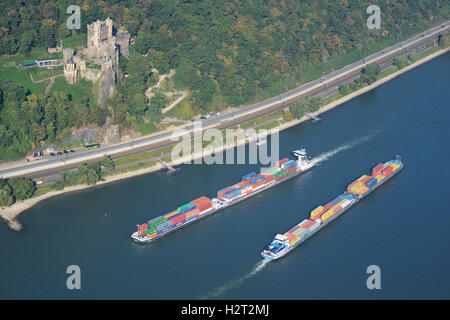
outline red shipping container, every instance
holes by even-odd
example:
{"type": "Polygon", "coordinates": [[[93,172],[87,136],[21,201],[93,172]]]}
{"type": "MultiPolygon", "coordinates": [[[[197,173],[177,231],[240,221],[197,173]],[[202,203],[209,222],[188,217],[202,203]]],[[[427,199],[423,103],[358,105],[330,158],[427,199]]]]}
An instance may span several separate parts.
{"type": "Polygon", "coordinates": [[[196,199],[192,201],[191,202],[196,205],[203,203],[211,202],[209,201],[211,200],[207,197],[203,196],[201,197],[196,199]]]}
{"type": "Polygon", "coordinates": [[[331,203],[327,203],[324,207],[324,209],[322,213],[324,213],[334,206],[334,204],[330,202],[331,203]]]}
{"type": "Polygon", "coordinates": [[[390,167],[386,167],[382,172],[382,175],[385,177],[392,173],[393,172],[393,168],[392,166],[388,166],[390,167]]]}
{"type": "Polygon", "coordinates": [[[284,158],[280,160],[275,163],[275,166],[280,167],[282,164],[287,162],[288,161],[290,160],[288,158],[284,158]]]}
{"type": "Polygon", "coordinates": [[[180,215],[175,217],[175,218],[169,220],[172,221],[173,226],[174,225],[180,222],[185,220],[186,218],[186,214],[182,214],[180,215]]]}
{"type": "Polygon", "coordinates": [[[291,240],[295,238],[297,236],[293,234],[290,234],[287,236],[289,240],[291,240]]]}
{"type": "Polygon", "coordinates": [[[248,181],[243,181],[237,184],[235,185],[240,188],[250,183],[250,180],[246,180],[248,181]]]}
{"type": "Polygon", "coordinates": [[[272,181],[276,180],[275,179],[275,176],[273,175],[267,175],[265,179],[264,180],[266,183],[272,181]]]}
{"type": "Polygon", "coordinates": [[[148,225],[147,223],[143,223],[145,224],[138,225],[138,232],[141,233],[147,230],[148,230],[148,225]]]}
{"type": "Polygon", "coordinates": [[[293,167],[293,168],[288,169],[287,168],[286,173],[290,173],[294,171],[296,171],[297,167],[293,167]]]}
{"type": "Polygon", "coordinates": [[[311,220],[310,220],[306,222],[302,225],[303,226],[301,227],[306,229],[312,226],[312,224],[313,226],[315,222],[311,220]]]}
{"type": "Polygon", "coordinates": [[[372,176],[376,176],[376,175],[380,174],[380,173],[383,169],[383,164],[381,163],[379,164],[372,169],[372,176]]]}
{"type": "Polygon", "coordinates": [[[296,226],[294,227],[288,231],[288,232],[292,234],[301,227],[298,226],[296,226]]]}
{"type": "Polygon", "coordinates": [[[212,206],[211,202],[207,202],[209,203],[204,203],[200,205],[197,206],[197,208],[200,212],[208,209],[212,207],[212,206]]]}

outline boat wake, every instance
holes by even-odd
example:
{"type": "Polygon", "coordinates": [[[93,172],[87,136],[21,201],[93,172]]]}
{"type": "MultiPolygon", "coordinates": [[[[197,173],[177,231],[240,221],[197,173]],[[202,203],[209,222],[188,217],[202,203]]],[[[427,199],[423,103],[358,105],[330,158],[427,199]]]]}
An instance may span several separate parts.
{"type": "Polygon", "coordinates": [[[204,296],[200,297],[200,299],[209,299],[217,297],[223,294],[227,291],[240,286],[242,285],[244,281],[252,277],[260,272],[267,264],[267,263],[271,261],[264,259],[255,264],[255,265],[251,270],[251,271],[246,274],[238,279],[233,280],[222,286],[218,287],[213,291],[210,293],[204,296]]]}
{"type": "Polygon", "coordinates": [[[358,139],[354,141],[340,146],[328,152],[321,154],[318,156],[313,158],[312,161],[314,164],[318,164],[329,159],[333,156],[342,151],[350,149],[360,143],[365,142],[371,139],[373,135],[368,135],[366,136],[358,139]]]}

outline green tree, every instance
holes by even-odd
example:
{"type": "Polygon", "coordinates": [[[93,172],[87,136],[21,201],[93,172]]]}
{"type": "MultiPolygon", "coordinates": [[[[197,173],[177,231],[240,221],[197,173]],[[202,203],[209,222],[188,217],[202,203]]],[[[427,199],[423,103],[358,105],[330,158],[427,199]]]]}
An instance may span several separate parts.
{"type": "Polygon", "coordinates": [[[12,189],[12,193],[15,198],[19,200],[24,200],[32,197],[33,193],[35,192],[36,188],[32,180],[21,177],[15,177],[8,180],[8,184],[10,185],[12,189]]]}
{"type": "Polygon", "coordinates": [[[372,64],[368,64],[363,70],[361,78],[363,81],[364,82],[370,85],[371,84],[377,80],[381,70],[379,65],[375,63],[370,63],[372,64]]]}
{"type": "Polygon", "coordinates": [[[146,96],[142,93],[138,93],[133,96],[130,102],[130,114],[135,115],[143,115],[147,109],[148,107],[148,100],[146,96]]]}
{"type": "Polygon", "coordinates": [[[135,40],[135,44],[134,46],[136,51],[141,54],[145,54],[148,50],[149,49],[151,44],[150,40],[150,34],[147,33],[140,30],[135,40]]]}
{"type": "Polygon", "coordinates": [[[29,53],[34,43],[35,35],[33,32],[26,32],[21,35],[19,43],[19,53],[24,54],[29,53]]]}
{"type": "Polygon", "coordinates": [[[165,108],[168,102],[168,100],[165,94],[161,92],[156,92],[154,96],[151,98],[150,105],[153,107],[161,109],[165,108]]]}
{"type": "Polygon", "coordinates": [[[113,161],[108,155],[104,155],[104,156],[101,163],[107,170],[111,170],[110,171],[115,169],[115,166],[113,161]]]}
{"type": "Polygon", "coordinates": [[[306,99],[302,99],[298,101],[291,105],[289,109],[293,117],[297,119],[301,119],[303,117],[304,113],[308,111],[308,103],[306,99]]]}
{"type": "Polygon", "coordinates": [[[0,191],[0,206],[9,206],[13,204],[14,200],[13,195],[7,189],[3,188],[1,188],[0,191]]]}
{"type": "Polygon", "coordinates": [[[393,61],[393,65],[399,69],[399,70],[403,68],[404,66],[404,62],[399,58],[395,58],[393,61]]]}
{"type": "Polygon", "coordinates": [[[348,85],[344,84],[340,84],[339,87],[339,93],[344,96],[350,93],[350,89],[348,85]]]}
{"type": "Polygon", "coordinates": [[[62,39],[69,37],[71,34],[70,30],[68,28],[66,23],[62,23],[58,29],[58,36],[61,40],[62,39]]]}
{"type": "Polygon", "coordinates": [[[94,163],[92,164],[80,164],[77,170],[77,174],[79,179],[78,182],[81,183],[85,183],[89,185],[94,185],[99,181],[101,177],[100,172],[100,168],[98,163],[94,163]]]}

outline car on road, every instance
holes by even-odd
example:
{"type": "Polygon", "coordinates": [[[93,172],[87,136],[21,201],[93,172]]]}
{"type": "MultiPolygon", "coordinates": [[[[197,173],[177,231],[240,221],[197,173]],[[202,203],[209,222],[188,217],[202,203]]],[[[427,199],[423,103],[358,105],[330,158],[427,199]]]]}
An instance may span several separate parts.
{"type": "Polygon", "coordinates": [[[59,156],[63,155],[63,153],[59,151],[60,152],[57,152],[58,157],[59,156]]]}
{"type": "Polygon", "coordinates": [[[75,151],[71,149],[70,151],[69,149],[70,153],[74,153],[75,151]]]}
{"type": "Polygon", "coordinates": [[[63,150],[63,153],[66,154],[69,152],[67,150],[63,150]]]}
{"type": "Polygon", "coordinates": [[[51,151],[50,156],[55,156],[55,153],[52,152],[51,151]]]}

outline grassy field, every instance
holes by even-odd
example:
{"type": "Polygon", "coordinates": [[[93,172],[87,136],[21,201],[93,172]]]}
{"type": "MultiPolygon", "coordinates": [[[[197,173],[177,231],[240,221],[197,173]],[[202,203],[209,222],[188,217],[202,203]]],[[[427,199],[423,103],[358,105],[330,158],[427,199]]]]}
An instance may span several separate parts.
{"type": "Polygon", "coordinates": [[[33,78],[36,82],[37,81],[49,78],[56,75],[63,75],[64,73],[63,66],[55,66],[57,67],[43,68],[33,68],[29,69],[29,73],[33,78]]]}
{"type": "Polygon", "coordinates": [[[281,110],[275,112],[256,119],[251,120],[247,122],[243,123],[240,124],[240,128],[245,129],[253,127],[265,121],[267,121],[271,119],[277,119],[283,116],[283,111],[281,110]]]}
{"type": "Polygon", "coordinates": [[[149,134],[157,131],[157,129],[154,123],[152,122],[148,122],[150,123],[137,123],[135,124],[135,128],[143,135],[147,135],[149,134]]]}
{"type": "Polygon", "coordinates": [[[133,163],[140,161],[144,161],[149,159],[171,151],[174,146],[175,145],[172,145],[154,150],[141,153],[128,156],[118,159],[114,161],[115,165],[118,166],[133,163]]]}
{"type": "Polygon", "coordinates": [[[29,74],[29,70],[25,69],[19,69],[15,66],[7,67],[0,63],[0,81],[11,81],[16,83],[28,89],[33,93],[40,94],[44,93],[46,87],[49,81],[44,81],[40,83],[33,83],[30,78],[29,74]]]}
{"type": "Polygon", "coordinates": [[[73,101],[79,100],[83,97],[89,97],[92,102],[96,103],[96,101],[93,92],[93,83],[85,79],[81,79],[76,83],[72,85],[67,83],[66,79],[63,77],[55,78],[55,81],[50,91],[53,92],[58,91],[62,91],[67,93],[71,95],[73,101]]]}
{"type": "Polygon", "coordinates": [[[172,118],[182,119],[187,120],[192,119],[195,113],[187,97],[172,109],[165,114],[165,116],[172,118]]]}

